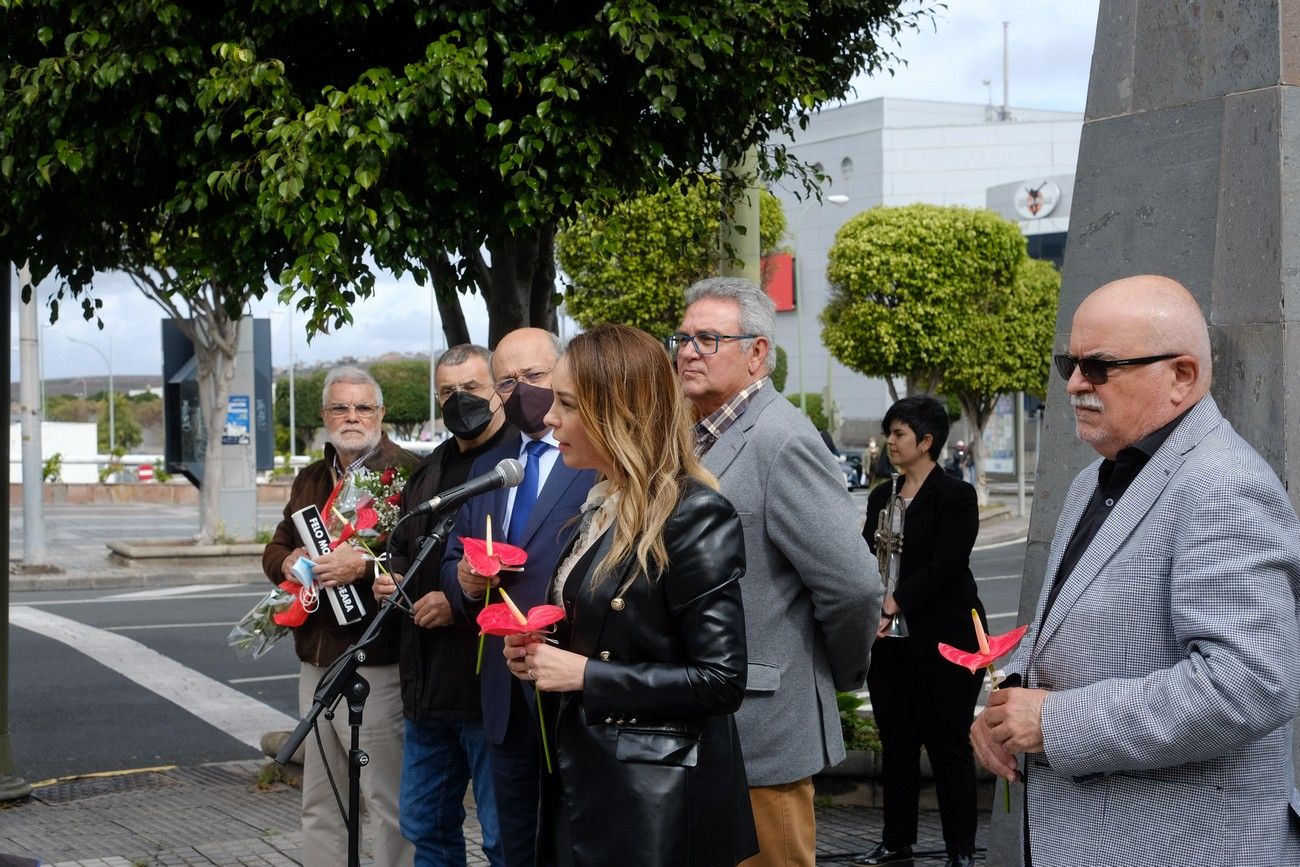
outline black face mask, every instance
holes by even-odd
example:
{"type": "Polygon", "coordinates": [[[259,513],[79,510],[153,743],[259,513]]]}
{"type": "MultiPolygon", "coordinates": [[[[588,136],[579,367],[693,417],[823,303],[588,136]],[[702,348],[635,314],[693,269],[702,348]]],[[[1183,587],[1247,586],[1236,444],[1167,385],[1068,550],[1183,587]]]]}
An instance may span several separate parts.
{"type": "Polygon", "coordinates": [[[547,426],[544,419],[554,400],[553,391],[548,387],[538,387],[519,380],[510,396],[505,402],[504,409],[507,420],[524,433],[531,434],[544,430],[547,426]]]}
{"type": "Polygon", "coordinates": [[[479,436],[490,424],[494,415],[490,401],[466,391],[459,391],[452,394],[441,406],[445,427],[459,439],[472,440],[479,436]]]}

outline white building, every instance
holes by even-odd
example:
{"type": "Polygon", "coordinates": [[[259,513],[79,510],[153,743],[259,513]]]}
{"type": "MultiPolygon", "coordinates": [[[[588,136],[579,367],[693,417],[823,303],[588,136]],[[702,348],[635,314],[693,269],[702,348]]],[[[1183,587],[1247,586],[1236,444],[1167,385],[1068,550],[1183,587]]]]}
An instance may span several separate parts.
{"type": "Polygon", "coordinates": [[[1075,171],[1083,117],[1081,113],[1012,108],[1010,121],[997,120],[997,112],[986,105],[880,98],[820,112],[797,137],[791,149],[800,160],[819,166],[832,179],[823,196],[848,196],[846,203],[798,201],[791,187],[774,190],[784,205],[790,226],[789,241],[795,252],[796,308],[778,313],[777,340],[790,356],[785,393],[805,392],[824,392],[829,377],[834,400],[844,421],[881,419],[890,402],[884,381],[868,379],[834,362],[821,342],[819,316],[827,300],[826,256],[838,228],[852,215],[878,205],[904,205],[918,202],[992,208],[1016,220],[1010,199],[1026,180],[1053,178],[1066,200],[1042,219],[1022,220],[1022,228],[1047,235],[1065,231],[1072,180],[1060,177],[1075,171]]]}

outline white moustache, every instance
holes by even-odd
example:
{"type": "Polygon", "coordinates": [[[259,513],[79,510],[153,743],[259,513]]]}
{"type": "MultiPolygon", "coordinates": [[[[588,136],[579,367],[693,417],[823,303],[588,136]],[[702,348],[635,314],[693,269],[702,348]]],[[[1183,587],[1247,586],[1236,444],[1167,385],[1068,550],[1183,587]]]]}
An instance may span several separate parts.
{"type": "Polygon", "coordinates": [[[1084,393],[1070,396],[1071,407],[1078,409],[1079,408],[1098,411],[1103,411],[1104,409],[1102,402],[1095,394],[1084,393]]]}

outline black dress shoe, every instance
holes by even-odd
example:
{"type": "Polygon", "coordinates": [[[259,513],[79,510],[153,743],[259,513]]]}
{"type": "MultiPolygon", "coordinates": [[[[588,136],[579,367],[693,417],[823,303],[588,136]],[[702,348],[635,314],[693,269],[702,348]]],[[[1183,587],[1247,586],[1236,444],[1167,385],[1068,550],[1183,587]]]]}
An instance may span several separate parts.
{"type": "Polygon", "coordinates": [[[973,867],[974,861],[972,855],[957,855],[949,858],[946,862],[945,867],[973,867]]]}
{"type": "Polygon", "coordinates": [[[881,865],[888,864],[913,865],[913,851],[911,846],[906,846],[895,849],[891,849],[881,842],[868,852],[854,857],[852,863],[858,865],[881,865]]]}

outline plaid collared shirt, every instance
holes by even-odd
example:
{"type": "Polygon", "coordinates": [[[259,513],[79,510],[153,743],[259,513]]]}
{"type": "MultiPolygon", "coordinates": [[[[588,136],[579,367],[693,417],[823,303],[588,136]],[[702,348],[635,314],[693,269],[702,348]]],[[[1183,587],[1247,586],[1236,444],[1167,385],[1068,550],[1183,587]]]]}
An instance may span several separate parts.
{"type": "Polygon", "coordinates": [[[695,429],[697,454],[702,456],[715,444],[718,438],[736,422],[745,411],[752,398],[768,381],[768,377],[762,377],[735,395],[710,415],[697,422],[695,429]]]}

